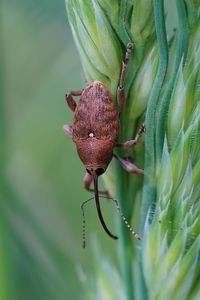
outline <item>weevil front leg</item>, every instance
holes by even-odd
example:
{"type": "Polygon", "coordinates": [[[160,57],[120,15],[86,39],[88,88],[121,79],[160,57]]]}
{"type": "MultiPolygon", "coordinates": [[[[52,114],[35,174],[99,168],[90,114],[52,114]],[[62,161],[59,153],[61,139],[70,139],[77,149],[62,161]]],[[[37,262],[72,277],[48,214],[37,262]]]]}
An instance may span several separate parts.
{"type": "Polygon", "coordinates": [[[116,147],[121,147],[125,149],[128,149],[136,145],[139,141],[142,135],[145,131],[145,128],[144,123],[140,128],[135,137],[135,139],[126,141],[126,142],[122,143],[118,143],[117,142],[116,147]]]}
{"type": "Polygon", "coordinates": [[[119,84],[118,88],[117,97],[119,104],[120,108],[119,112],[121,113],[124,107],[126,100],[124,89],[124,83],[126,75],[128,63],[130,55],[134,47],[134,44],[132,43],[128,43],[127,48],[127,49],[124,60],[122,62],[122,69],[119,84]]]}
{"type": "Polygon", "coordinates": [[[66,94],[65,97],[65,98],[70,109],[74,112],[76,108],[77,105],[74,99],[73,100],[73,96],[81,96],[82,92],[82,90],[80,91],[72,91],[66,94]]]}
{"type": "MultiPolygon", "coordinates": [[[[94,192],[94,189],[90,187],[90,186],[93,181],[93,180],[92,176],[88,173],[86,173],[83,179],[83,184],[86,189],[91,192],[94,192]]],[[[110,195],[108,191],[107,190],[103,191],[100,190],[99,193],[100,195],[104,195],[108,197],[110,197],[110,195]]]]}
{"type": "Polygon", "coordinates": [[[131,162],[126,158],[122,158],[115,154],[113,154],[113,155],[119,162],[124,169],[129,173],[140,175],[140,174],[144,174],[144,171],[141,169],[140,169],[131,162]]]}
{"type": "MultiPolygon", "coordinates": [[[[77,105],[74,99],[73,100],[73,96],[80,96],[82,94],[82,90],[80,91],[72,91],[66,94],[65,93],[65,98],[68,105],[70,109],[74,112],[76,108],[77,105]]],[[[71,138],[72,136],[72,126],[67,124],[63,126],[63,128],[66,134],[67,133],[71,138]]]]}

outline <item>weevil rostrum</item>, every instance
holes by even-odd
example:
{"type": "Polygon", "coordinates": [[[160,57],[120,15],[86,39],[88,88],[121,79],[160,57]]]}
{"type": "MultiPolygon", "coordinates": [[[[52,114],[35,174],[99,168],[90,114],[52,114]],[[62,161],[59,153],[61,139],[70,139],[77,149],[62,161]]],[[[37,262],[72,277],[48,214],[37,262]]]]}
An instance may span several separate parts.
{"type": "MultiPolygon", "coordinates": [[[[64,130],[72,139],[76,145],[78,154],[85,167],[87,172],[83,180],[84,187],[89,191],[94,192],[96,205],[99,218],[102,225],[107,234],[113,239],[117,239],[117,236],[113,235],[107,227],[104,221],[101,210],[99,198],[99,195],[108,195],[108,191],[98,191],[98,177],[103,174],[106,170],[113,157],[115,157],[121,165],[127,172],[137,174],[143,174],[143,170],[138,168],[130,161],[126,158],[120,157],[112,151],[116,147],[120,147],[127,149],[136,145],[145,129],[144,125],[142,125],[137,134],[135,139],[129,140],[123,143],[118,143],[118,139],[120,131],[120,114],[122,113],[126,100],[124,88],[124,83],[126,75],[129,58],[133,48],[133,44],[128,42],[126,53],[123,61],[122,62],[122,69],[117,92],[117,98],[119,105],[119,111],[116,107],[111,94],[105,86],[104,84],[97,80],[90,84],[80,91],[73,91],[65,95],[66,100],[69,107],[74,113],[73,125],[64,125],[64,130]],[[72,96],[80,96],[80,100],[77,104],[72,96]],[[90,186],[93,181],[94,186],[93,190],[90,186]]],[[[122,218],[129,229],[136,239],[140,239],[139,235],[133,230],[124,216],[121,211],[115,199],[116,204],[122,218]]],[[[83,232],[83,238],[85,241],[85,232],[83,232]]],[[[85,242],[84,240],[83,246],[85,246],[85,242]]]]}

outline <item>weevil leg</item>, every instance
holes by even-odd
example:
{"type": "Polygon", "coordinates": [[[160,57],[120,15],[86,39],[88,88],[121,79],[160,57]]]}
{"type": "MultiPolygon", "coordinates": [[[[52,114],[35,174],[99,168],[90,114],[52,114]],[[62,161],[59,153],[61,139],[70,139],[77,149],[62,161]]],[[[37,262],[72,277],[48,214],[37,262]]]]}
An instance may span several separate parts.
{"type": "Polygon", "coordinates": [[[118,88],[117,95],[118,103],[119,101],[120,111],[119,110],[120,114],[123,110],[126,100],[124,89],[124,83],[126,75],[128,63],[130,55],[134,47],[134,44],[132,43],[128,43],[127,48],[127,49],[124,60],[122,62],[122,69],[119,83],[118,88]]]}
{"type": "Polygon", "coordinates": [[[119,161],[119,162],[124,169],[128,172],[134,174],[144,174],[144,171],[141,169],[140,169],[131,162],[126,158],[122,158],[115,154],[112,155],[119,161]]]}
{"type": "Polygon", "coordinates": [[[76,108],[77,105],[74,99],[73,100],[73,96],[81,96],[82,92],[82,90],[80,91],[76,91],[78,92],[72,91],[70,92],[65,95],[65,98],[70,109],[74,112],[76,108]]]}
{"type": "Polygon", "coordinates": [[[71,138],[72,136],[72,126],[67,124],[66,123],[63,127],[64,130],[66,134],[68,134],[71,138]]]}
{"type": "MultiPolygon", "coordinates": [[[[83,179],[83,184],[86,189],[91,192],[94,192],[94,189],[90,187],[90,186],[93,181],[93,180],[92,176],[88,173],[86,173],[83,179]]],[[[107,190],[103,191],[100,190],[99,193],[100,195],[104,195],[108,197],[109,199],[110,195],[109,192],[107,190]]]]}
{"type": "Polygon", "coordinates": [[[116,147],[121,147],[125,149],[128,149],[136,145],[139,141],[142,135],[145,131],[145,125],[143,124],[140,128],[135,137],[135,139],[127,141],[123,143],[118,143],[117,142],[116,147]]]}

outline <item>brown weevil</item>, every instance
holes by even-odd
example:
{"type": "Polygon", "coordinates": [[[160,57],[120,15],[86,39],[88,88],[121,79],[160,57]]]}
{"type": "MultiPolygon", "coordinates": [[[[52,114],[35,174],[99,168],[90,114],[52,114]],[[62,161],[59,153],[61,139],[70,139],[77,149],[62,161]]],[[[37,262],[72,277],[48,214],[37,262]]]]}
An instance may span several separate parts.
{"type": "MultiPolygon", "coordinates": [[[[107,234],[114,239],[118,238],[110,232],[105,223],[101,211],[99,198],[99,194],[104,195],[108,195],[107,191],[98,191],[98,177],[103,174],[106,170],[113,157],[117,159],[121,165],[127,172],[137,174],[143,174],[143,170],[139,169],[130,161],[126,158],[122,158],[112,152],[115,147],[122,147],[126,149],[130,148],[136,145],[145,129],[144,124],[139,130],[135,138],[135,139],[127,141],[123,143],[118,143],[118,139],[120,130],[120,115],[125,104],[125,100],[124,83],[128,65],[129,57],[133,49],[133,43],[128,43],[124,60],[122,62],[122,69],[117,94],[117,98],[119,105],[119,111],[117,110],[111,94],[105,86],[100,81],[96,80],[91,84],[86,86],[83,90],[76,92],[70,92],[65,95],[66,100],[69,107],[74,113],[74,118],[73,125],[64,125],[64,130],[73,140],[75,142],[78,154],[85,167],[87,172],[84,178],[83,182],[86,189],[95,193],[95,198],[98,215],[102,225],[107,234]],[[80,100],[77,104],[72,96],[80,96],[80,100]],[[94,185],[94,189],[90,188],[92,181],[94,185]]],[[[115,199],[116,204],[122,218],[129,229],[136,239],[140,239],[139,235],[133,230],[124,216],[121,211],[115,199]]],[[[85,241],[85,232],[83,227],[83,237],[85,241]]]]}

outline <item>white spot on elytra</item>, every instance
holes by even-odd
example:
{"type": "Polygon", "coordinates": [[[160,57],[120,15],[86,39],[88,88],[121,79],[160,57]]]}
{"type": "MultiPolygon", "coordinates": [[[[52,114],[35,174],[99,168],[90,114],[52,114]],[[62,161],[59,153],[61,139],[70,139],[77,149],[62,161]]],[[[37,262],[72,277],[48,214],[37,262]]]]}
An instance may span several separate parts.
{"type": "Polygon", "coordinates": [[[92,132],[91,132],[88,134],[89,138],[93,138],[94,137],[94,133],[92,132]]]}

